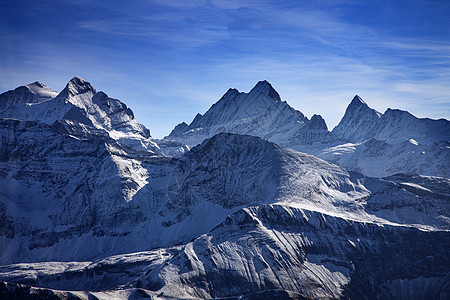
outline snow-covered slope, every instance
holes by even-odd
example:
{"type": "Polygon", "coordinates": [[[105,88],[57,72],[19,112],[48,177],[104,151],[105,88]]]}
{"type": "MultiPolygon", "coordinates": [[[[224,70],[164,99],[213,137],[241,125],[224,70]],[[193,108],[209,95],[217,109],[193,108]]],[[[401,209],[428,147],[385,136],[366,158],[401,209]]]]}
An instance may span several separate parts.
{"type": "Polygon", "coordinates": [[[182,123],[178,124],[166,139],[173,140],[192,146],[199,144],[205,139],[222,132],[253,135],[261,137],[268,140],[286,145],[297,144],[330,143],[338,140],[328,131],[324,120],[317,114],[310,120],[299,111],[294,109],[281,99],[279,95],[267,81],[259,81],[249,93],[242,93],[235,89],[229,89],[204,115],[198,114],[190,124],[182,123]]]}
{"type": "Polygon", "coordinates": [[[10,282],[0,287],[1,293],[14,295],[15,282],[43,288],[20,289],[23,293],[71,295],[86,298],[94,296],[103,299],[113,297],[119,299],[150,297],[157,299],[205,299],[243,296],[247,299],[334,299],[338,298],[361,299],[447,299],[450,295],[448,250],[450,246],[449,232],[428,232],[412,228],[353,221],[313,211],[281,205],[263,205],[238,210],[209,232],[184,245],[170,248],[110,257],[93,262],[55,262],[11,265],[0,267],[0,280],[10,282]],[[54,290],[67,290],[73,292],[59,292],[54,290]]]}
{"type": "MultiPolygon", "coordinates": [[[[355,96],[348,107],[340,123],[333,129],[332,133],[341,138],[352,142],[332,145],[322,149],[315,149],[314,154],[326,160],[337,164],[343,167],[369,175],[379,177],[391,175],[396,173],[419,174],[450,178],[450,122],[446,120],[419,119],[407,112],[395,109],[389,109],[383,114],[369,107],[359,96],[355,96]]],[[[301,145],[292,147],[300,151],[304,150],[301,145]]]]}
{"type": "Polygon", "coordinates": [[[329,147],[319,151],[316,155],[321,158],[350,170],[353,170],[370,176],[381,177],[399,173],[414,174],[418,174],[450,178],[450,141],[444,141],[438,142],[431,144],[419,144],[413,139],[409,139],[403,142],[391,144],[375,139],[370,139],[360,143],[347,143],[329,147]]]}
{"type": "Polygon", "coordinates": [[[34,83],[19,87],[14,90],[8,91],[0,95],[0,110],[3,112],[8,111],[12,111],[9,113],[13,114],[12,110],[20,110],[27,106],[45,101],[56,97],[58,93],[52,90],[39,82],[34,82],[34,83]]]}
{"type": "Polygon", "coordinates": [[[89,259],[171,245],[191,239],[210,230],[236,209],[256,205],[277,203],[325,213],[349,219],[387,224],[400,224],[432,230],[450,228],[447,196],[440,193],[450,188],[449,179],[432,183],[441,187],[438,193],[424,179],[413,184],[431,192],[425,195],[404,188],[398,183],[389,180],[371,179],[345,170],[315,157],[284,148],[256,137],[230,134],[220,134],[207,140],[178,159],[170,159],[152,154],[143,157],[141,152],[131,152],[101,131],[93,132],[87,126],[85,135],[73,135],[70,124],[61,123],[50,125],[28,121],[3,120],[1,125],[3,140],[1,145],[0,182],[3,188],[0,197],[2,223],[0,241],[1,263],[36,261],[89,259]],[[380,206],[379,194],[387,195],[380,206]]]}

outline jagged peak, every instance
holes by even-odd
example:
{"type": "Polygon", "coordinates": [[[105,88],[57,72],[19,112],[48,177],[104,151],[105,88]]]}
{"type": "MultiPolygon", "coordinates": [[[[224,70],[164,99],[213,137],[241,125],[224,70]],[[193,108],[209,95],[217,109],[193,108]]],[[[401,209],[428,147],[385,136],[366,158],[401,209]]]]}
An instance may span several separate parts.
{"type": "Polygon", "coordinates": [[[356,95],[355,95],[352,100],[348,106],[346,110],[346,114],[353,111],[358,110],[360,111],[362,108],[362,111],[366,112],[367,111],[371,111],[371,114],[375,114],[380,118],[382,114],[376,110],[372,108],[365,102],[363,100],[360,96],[356,95]]]}
{"type": "Polygon", "coordinates": [[[359,106],[363,105],[368,106],[359,95],[355,95],[352,100],[350,104],[350,105],[355,106],[359,106]]]}
{"type": "Polygon", "coordinates": [[[202,114],[198,113],[197,113],[193,120],[190,124],[189,127],[192,128],[196,128],[201,120],[202,120],[203,116],[202,114]]]}
{"type": "Polygon", "coordinates": [[[89,91],[96,92],[94,88],[90,83],[79,77],[73,77],[68,83],[63,91],[69,95],[76,95],[85,93],[89,91]]]}
{"type": "Polygon", "coordinates": [[[281,97],[278,93],[267,80],[262,80],[257,83],[252,89],[249,93],[249,95],[260,93],[267,95],[270,98],[277,101],[281,101],[281,97]]]}
{"type": "Polygon", "coordinates": [[[230,94],[238,94],[239,92],[237,89],[233,88],[229,88],[227,92],[226,91],[225,95],[230,94]]]}
{"type": "Polygon", "coordinates": [[[174,127],[174,129],[170,132],[169,136],[176,136],[181,134],[184,133],[189,126],[186,122],[182,122],[178,124],[174,127]]]}
{"type": "Polygon", "coordinates": [[[229,99],[233,99],[241,93],[236,89],[234,88],[229,88],[227,91],[219,100],[228,101],[229,99]]]}
{"type": "Polygon", "coordinates": [[[309,129],[321,129],[328,130],[328,128],[325,121],[321,115],[314,114],[311,118],[309,122],[307,123],[309,129]]]}
{"type": "Polygon", "coordinates": [[[199,113],[198,112],[191,123],[191,125],[196,123],[200,121],[202,119],[203,115],[199,113]]]}

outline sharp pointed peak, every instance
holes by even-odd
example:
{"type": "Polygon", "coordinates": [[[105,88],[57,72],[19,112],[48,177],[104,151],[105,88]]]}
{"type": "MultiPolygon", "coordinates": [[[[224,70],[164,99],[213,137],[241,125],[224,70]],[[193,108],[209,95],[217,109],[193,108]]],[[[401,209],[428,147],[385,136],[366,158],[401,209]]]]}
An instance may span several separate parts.
{"type": "Polygon", "coordinates": [[[362,104],[367,105],[359,95],[355,95],[352,100],[350,104],[353,105],[351,104],[356,105],[360,105],[362,104]]]}
{"type": "Polygon", "coordinates": [[[250,94],[258,93],[262,93],[277,101],[281,101],[281,98],[279,94],[267,80],[261,80],[263,81],[259,81],[252,89],[249,93],[250,94]]]}
{"type": "Polygon", "coordinates": [[[350,104],[348,105],[347,110],[353,111],[353,110],[362,108],[364,112],[365,111],[371,111],[375,112],[379,118],[382,114],[376,110],[372,108],[365,102],[363,100],[360,96],[356,95],[355,95],[352,100],[350,104]]]}
{"type": "Polygon", "coordinates": [[[65,91],[70,95],[74,95],[81,94],[85,93],[89,91],[96,92],[93,86],[88,82],[80,77],[73,77],[68,83],[65,88],[64,91],[65,91]]]}

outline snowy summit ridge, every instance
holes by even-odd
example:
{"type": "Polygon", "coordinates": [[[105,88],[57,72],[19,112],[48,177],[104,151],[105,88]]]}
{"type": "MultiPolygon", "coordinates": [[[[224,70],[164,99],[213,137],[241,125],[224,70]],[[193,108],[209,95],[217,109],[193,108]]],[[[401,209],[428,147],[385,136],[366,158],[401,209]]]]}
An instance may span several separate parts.
{"type": "Polygon", "coordinates": [[[58,121],[65,121],[74,122],[107,132],[110,137],[126,145],[130,145],[137,149],[159,152],[159,148],[151,139],[150,132],[146,127],[135,120],[132,110],[119,100],[109,97],[103,92],[98,92],[90,83],[79,77],[75,77],[70,80],[62,91],[57,94],[38,82],[5,93],[0,95],[0,117],[5,118],[12,118],[20,120],[42,122],[50,125],[58,121]]]}
{"type": "Polygon", "coordinates": [[[340,122],[332,131],[333,134],[341,138],[346,139],[352,142],[361,142],[373,138],[387,142],[393,143],[400,142],[413,138],[421,143],[431,143],[450,140],[450,122],[444,119],[436,120],[425,118],[418,118],[406,111],[388,108],[384,114],[381,113],[369,107],[359,96],[355,96],[347,108],[345,114],[340,122]]]}
{"type": "Polygon", "coordinates": [[[75,96],[81,94],[83,94],[90,91],[95,95],[96,91],[92,85],[90,83],[79,77],[73,77],[67,84],[65,88],[62,92],[63,95],[70,96],[75,96]]]}
{"type": "Polygon", "coordinates": [[[271,141],[287,145],[294,143],[306,144],[331,142],[337,140],[329,132],[323,119],[319,116],[315,116],[314,125],[310,124],[310,120],[302,113],[283,101],[278,93],[267,80],[258,82],[247,94],[231,88],[203,115],[198,114],[189,126],[179,125],[165,139],[174,140],[192,146],[200,143],[205,139],[221,132],[255,135],[271,141]]]}

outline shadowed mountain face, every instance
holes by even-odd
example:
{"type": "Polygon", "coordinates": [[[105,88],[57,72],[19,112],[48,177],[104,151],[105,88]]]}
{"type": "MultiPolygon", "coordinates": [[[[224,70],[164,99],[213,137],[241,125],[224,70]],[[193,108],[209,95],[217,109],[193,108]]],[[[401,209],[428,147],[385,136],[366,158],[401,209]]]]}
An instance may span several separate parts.
{"type": "MultiPolygon", "coordinates": [[[[220,133],[201,141],[198,145],[174,157],[164,156],[160,150],[175,149],[178,144],[169,140],[159,141],[161,147],[140,131],[124,103],[107,97],[81,78],[74,78],[59,95],[37,83],[1,95],[2,111],[16,114],[14,118],[0,118],[0,277],[0,298],[29,297],[124,299],[151,297],[158,299],[188,298],[261,299],[325,299],[340,298],[394,299],[405,298],[432,299],[449,298],[450,182],[447,178],[418,175],[399,174],[379,179],[352,172],[313,156],[295,151],[253,135],[220,133]],[[50,112],[38,120],[45,104],[50,112]]],[[[275,120],[273,124],[293,125],[290,114],[268,107],[262,117],[254,101],[282,105],[287,112],[292,111],[267,82],[260,82],[249,94],[230,91],[203,116],[198,115],[191,125],[179,125],[177,131],[183,136],[192,125],[214,128],[217,119],[223,124],[257,120],[275,120]]],[[[295,144],[307,140],[313,141],[326,127],[322,117],[314,115],[310,120],[296,112],[297,134],[287,140],[295,144]]],[[[379,140],[372,139],[362,142],[374,158],[394,146],[386,142],[378,149],[379,140]]],[[[381,117],[357,98],[352,101],[357,111],[367,111],[374,119],[381,117]]],[[[276,135],[274,129],[267,127],[267,133],[276,135]]],[[[416,147],[412,140],[404,147],[416,147]]]]}
{"type": "Polygon", "coordinates": [[[348,106],[346,110],[345,114],[339,124],[332,131],[335,135],[347,140],[352,141],[363,141],[367,139],[367,137],[374,134],[373,128],[380,118],[382,114],[375,110],[371,108],[357,95],[356,95],[348,106]]]}

